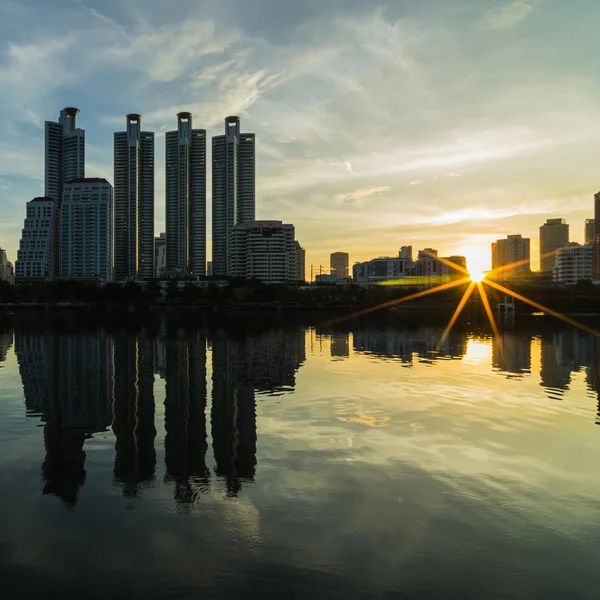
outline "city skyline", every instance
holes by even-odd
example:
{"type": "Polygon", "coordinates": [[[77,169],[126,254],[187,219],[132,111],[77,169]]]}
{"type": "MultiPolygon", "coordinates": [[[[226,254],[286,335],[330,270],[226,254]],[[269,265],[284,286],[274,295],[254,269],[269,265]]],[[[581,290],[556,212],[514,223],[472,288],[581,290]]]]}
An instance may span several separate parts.
{"type": "Polygon", "coordinates": [[[147,128],[157,133],[155,233],[165,231],[164,134],[180,110],[192,111],[196,123],[212,135],[227,114],[238,114],[257,138],[257,218],[277,218],[294,224],[307,252],[307,264],[327,264],[330,251],[344,249],[356,260],[395,254],[400,244],[437,248],[444,254],[484,255],[489,268],[489,243],[516,232],[532,239],[533,269],[537,269],[537,229],[548,218],[565,218],[571,226],[573,240],[583,242],[583,221],[592,216],[592,195],[600,187],[593,158],[600,145],[596,103],[596,76],[590,60],[596,43],[591,23],[599,8],[589,2],[586,18],[545,1],[432,3],[384,2],[366,6],[354,1],[324,6],[308,2],[287,13],[268,0],[246,6],[235,0],[202,7],[184,0],[171,12],[158,2],[133,2],[124,7],[115,1],[52,2],[49,17],[40,18],[37,0],[7,7],[0,79],[10,92],[0,101],[5,121],[0,178],[0,243],[14,263],[26,201],[43,195],[43,127],[64,105],[81,107],[80,123],[87,133],[87,176],[111,178],[111,133],[120,127],[122,116],[135,109],[144,115],[147,128]],[[549,36],[556,40],[556,54],[546,52],[549,36]],[[25,21],[30,25],[27,36],[15,25],[25,21]],[[570,36],[581,41],[575,45],[562,41],[570,36]]]}

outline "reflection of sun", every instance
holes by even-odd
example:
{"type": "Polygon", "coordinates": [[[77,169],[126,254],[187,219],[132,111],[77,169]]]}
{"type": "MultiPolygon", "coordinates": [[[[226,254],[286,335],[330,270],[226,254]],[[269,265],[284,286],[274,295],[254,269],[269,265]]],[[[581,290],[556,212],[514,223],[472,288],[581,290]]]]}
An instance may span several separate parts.
{"type": "Polygon", "coordinates": [[[464,359],[467,362],[478,364],[482,362],[490,362],[492,355],[492,345],[489,340],[471,338],[468,342],[464,359]]]}

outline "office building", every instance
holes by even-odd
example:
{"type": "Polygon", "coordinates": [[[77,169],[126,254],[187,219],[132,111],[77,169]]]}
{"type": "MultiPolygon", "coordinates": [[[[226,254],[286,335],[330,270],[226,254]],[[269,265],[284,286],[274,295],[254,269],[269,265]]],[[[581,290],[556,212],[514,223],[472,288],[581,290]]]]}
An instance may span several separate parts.
{"type": "Polygon", "coordinates": [[[102,178],[83,178],[73,180],[64,186],[60,217],[60,263],[61,277],[76,278],[99,278],[105,281],[111,280],[113,263],[113,189],[109,182],[102,178]]]}
{"type": "Polygon", "coordinates": [[[416,277],[439,278],[460,278],[465,276],[466,264],[466,258],[463,256],[456,256],[442,257],[439,260],[437,250],[431,249],[425,249],[418,252],[418,257],[417,261],[413,263],[411,274],[416,277]],[[456,264],[457,268],[452,267],[449,263],[456,264]]]}
{"type": "Polygon", "coordinates": [[[85,131],[76,127],[76,119],[79,109],[69,106],[61,111],[58,122],[46,121],[45,126],[45,195],[60,203],[62,199],[63,187],[65,183],[72,179],[84,178],[85,174],[85,131]]]}
{"type": "Polygon", "coordinates": [[[330,272],[332,275],[336,275],[338,279],[344,279],[349,277],[349,257],[348,253],[340,252],[335,252],[330,255],[330,272]]]}
{"type": "Polygon", "coordinates": [[[593,255],[593,281],[600,281],[600,191],[594,195],[594,221],[595,225],[594,230],[593,255]]]}
{"type": "Polygon", "coordinates": [[[595,229],[595,219],[585,219],[584,241],[584,245],[592,245],[594,241],[595,229]]]}
{"type": "Polygon", "coordinates": [[[11,284],[14,284],[14,266],[12,262],[11,261],[7,261],[6,269],[5,274],[5,281],[6,281],[11,284]]]}
{"type": "Polygon", "coordinates": [[[154,133],[142,131],[142,117],[138,114],[128,114],[126,120],[126,131],[114,133],[114,274],[116,280],[129,280],[151,278],[154,274],[154,133]]]}
{"type": "Polygon", "coordinates": [[[558,250],[556,257],[556,265],[553,270],[553,282],[566,285],[573,285],[583,280],[591,280],[593,275],[593,250],[591,245],[581,245],[577,243],[572,243],[567,246],[558,250]]]}
{"type": "Polygon", "coordinates": [[[0,248],[0,281],[9,282],[8,264],[7,255],[4,249],[0,248]]]}
{"type": "Polygon", "coordinates": [[[565,247],[569,242],[569,226],[564,219],[557,218],[553,219],[548,219],[545,224],[540,227],[539,234],[540,256],[540,271],[545,272],[551,272],[556,265],[556,251],[560,248],[565,247]]]}
{"type": "Polygon", "coordinates": [[[257,279],[266,284],[275,284],[288,283],[295,280],[295,233],[294,226],[290,224],[284,224],[280,221],[252,221],[234,225],[230,235],[230,258],[228,268],[228,272],[231,276],[249,279],[257,279]]]}
{"type": "Polygon", "coordinates": [[[305,275],[306,271],[306,265],[305,263],[306,259],[306,255],[305,250],[297,240],[294,243],[295,248],[294,279],[296,281],[300,281],[304,282],[306,279],[305,275]]]}
{"type": "Polygon", "coordinates": [[[59,215],[58,200],[48,197],[39,197],[27,202],[26,215],[15,267],[15,275],[17,279],[33,278],[53,280],[57,273],[57,255],[59,232],[59,215]]]}
{"type": "Polygon", "coordinates": [[[166,266],[168,270],[178,272],[204,276],[206,264],[206,130],[192,128],[192,115],[188,112],[182,112],[177,115],[178,121],[178,130],[166,132],[166,266]]]}
{"type": "Polygon", "coordinates": [[[163,231],[159,236],[155,238],[154,246],[155,252],[155,275],[157,279],[166,268],[166,235],[163,231]]]}
{"type": "Polygon", "coordinates": [[[494,273],[495,278],[502,279],[508,279],[528,274],[531,270],[530,265],[530,238],[524,238],[519,234],[515,235],[508,235],[507,238],[499,240],[492,244],[492,270],[500,269],[497,273],[494,273]]]}
{"type": "Polygon", "coordinates": [[[255,133],[240,133],[240,117],[232,116],[225,119],[225,135],[212,137],[212,228],[213,244],[212,251],[214,276],[228,275],[229,259],[231,252],[231,233],[235,225],[255,220],[255,133]]]}
{"type": "Polygon", "coordinates": [[[353,264],[353,278],[356,283],[374,283],[399,279],[403,279],[411,276],[412,263],[406,259],[398,257],[381,257],[360,263],[353,264]]]}

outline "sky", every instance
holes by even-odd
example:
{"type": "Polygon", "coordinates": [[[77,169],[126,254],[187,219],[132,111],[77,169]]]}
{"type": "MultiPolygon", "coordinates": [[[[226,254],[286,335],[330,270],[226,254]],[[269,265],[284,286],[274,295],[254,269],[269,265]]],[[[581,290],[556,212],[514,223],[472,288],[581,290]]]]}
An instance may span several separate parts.
{"type": "MultiPolygon", "coordinates": [[[[490,241],[516,232],[531,238],[534,269],[538,267],[538,228],[547,218],[566,217],[574,241],[583,242],[584,219],[593,217],[593,195],[600,187],[600,79],[598,72],[600,2],[585,0],[239,0],[0,0],[0,244],[14,260],[28,200],[43,193],[44,120],[56,120],[63,106],[79,107],[78,125],[86,130],[86,175],[112,178],[112,132],[124,129],[126,113],[142,113],[146,130],[156,131],[156,234],[164,230],[164,132],[176,128],[176,112],[191,110],[195,127],[207,128],[209,136],[222,134],[224,116],[240,115],[243,130],[257,133],[257,218],[290,221],[307,253],[307,269],[328,268],[330,252],[347,251],[351,263],[379,256],[395,256],[402,245],[437,248],[442,255],[466,254],[471,269],[490,267],[490,241]]],[[[210,183],[207,220],[210,224],[210,183]]]]}

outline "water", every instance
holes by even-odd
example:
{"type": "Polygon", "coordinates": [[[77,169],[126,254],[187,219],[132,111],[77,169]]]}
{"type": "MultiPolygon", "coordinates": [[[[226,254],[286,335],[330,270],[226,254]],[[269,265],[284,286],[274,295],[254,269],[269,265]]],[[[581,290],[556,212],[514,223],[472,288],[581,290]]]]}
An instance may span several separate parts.
{"type": "Polygon", "coordinates": [[[496,339],[465,330],[453,332],[436,356],[440,327],[411,327],[369,321],[333,328],[255,324],[175,322],[81,324],[69,318],[53,324],[51,319],[18,317],[0,326],[0,576],[1,598],[38,598],[50,591],[55,598],[374,598],[595,598],[600,580],[600,491],[598,403],[600,353],[596,338],[569,328],[517,328],[496,339]]]}

